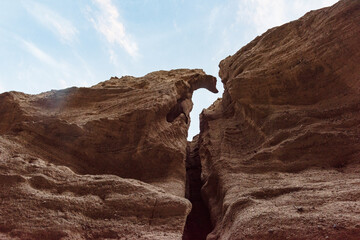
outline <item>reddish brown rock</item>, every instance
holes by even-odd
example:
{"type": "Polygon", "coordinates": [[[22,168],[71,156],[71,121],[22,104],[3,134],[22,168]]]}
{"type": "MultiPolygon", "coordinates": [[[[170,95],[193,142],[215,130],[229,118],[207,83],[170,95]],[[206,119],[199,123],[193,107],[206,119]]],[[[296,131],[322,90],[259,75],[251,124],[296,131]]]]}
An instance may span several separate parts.
{"type": "Polygon", "coordinates": [[[192,106],[191,98],[194,90],[204,87],[216,93],[216,79],[200,70],[184,70],[153,72],[141,78],[127,77],[111,79],[90,88],[72,88],[32,95],[15,92],[0,94],[0,238],[11,239],[181,239],[186,217],[191,207],[189,202],[184,198],[185,190],[185,163],[187,139],[187,131],[190,121],[189,116],[192,106]]]}
{"type": "Polygon", "coordinates": [[[296,21],[271,29],[220,63],[220,73],[225,89],[223,97],[202,113],[199,143],[199,152],[203,168],[202,177],[204,184],[202,191],[204,197],[207,201],[214,229],[207,239],[360,239],[360,0],[343,0],[331,7],[313,11],[296,21]]]}

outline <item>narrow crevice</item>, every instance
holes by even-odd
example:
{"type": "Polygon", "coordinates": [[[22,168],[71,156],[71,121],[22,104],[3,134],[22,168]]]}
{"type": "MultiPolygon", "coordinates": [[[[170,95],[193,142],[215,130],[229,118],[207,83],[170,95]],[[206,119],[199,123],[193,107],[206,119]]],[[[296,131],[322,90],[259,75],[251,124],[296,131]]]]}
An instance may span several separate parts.
{"type": "Polygon", "coordinates": [[[186,198],[189,199],[192,204],[192,209],[190,213],[187,218],[183,236],[183,240],[205,240],[208,234],[212,231],[212,227],[209,212],[202,198],[201,191],[202,186],[201,175],[202,168],[201,165],[201,161],[199,155],[198,141],[198,136],[195,136],[192,142],[188,142],[187,148],[186,161],[186,198]]]}

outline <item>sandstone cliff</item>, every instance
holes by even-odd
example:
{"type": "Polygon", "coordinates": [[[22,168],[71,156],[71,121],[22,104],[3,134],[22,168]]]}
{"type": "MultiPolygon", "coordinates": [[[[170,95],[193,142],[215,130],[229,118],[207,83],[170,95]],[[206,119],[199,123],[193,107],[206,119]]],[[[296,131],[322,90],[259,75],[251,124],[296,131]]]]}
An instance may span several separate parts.
{"type": "Polygon", "coordinates": [[[216,79],[200,70],[178,70],[154,72],[140,78],[131,77],[113,78],[89,88],[72,88],[33,95],[16,92],[0,93],[0,239],[181,239],[192,240],[209,239],[359,239],[360,231],[360,0],[342,0],[333,6],[308,13],[298,20],[269,30],[220,63],[220,74],[225,90],[223,96],[201,114],[200,134],[189,144],[186,140],[192,106],[191,96],[194,90],[203,87],[216,93],[216,79]],[[184,236],[185,219],[189,214],[184,236]]]}
{"type": "Polygon", "coordinates": [[[29,95],[17,92],[0,94],[0,239],[181,239],[186,218],[192,205],[185,199],[185,164],[188,126],[190,122],[189,116],[192,106],[191,98],[194,90],[203,87],[216,93],[216,79],[200,70],[184,70],[153,72],[141,78],[127,77],[113,78],[90,88],[73,88],[34,95],[29,95]]]}
{"type": "Polygon", "coordinates": [[[360,21],[360,0],[343,0],[331,7],[310,12],[298,20],[269,30],[220,63],[220,75],[225,88],[224,96],[201,114],[201,133],[198,141],[199,153],[202,164],[203,196],[209,208],[214,229],[207,239],[360,239],[360,21]]]}

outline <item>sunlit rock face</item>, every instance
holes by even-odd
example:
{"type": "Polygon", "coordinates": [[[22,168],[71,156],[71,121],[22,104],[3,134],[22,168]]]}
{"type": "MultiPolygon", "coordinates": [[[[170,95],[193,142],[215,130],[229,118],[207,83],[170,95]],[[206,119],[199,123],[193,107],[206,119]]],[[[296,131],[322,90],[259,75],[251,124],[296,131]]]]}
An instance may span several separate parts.
{"type": "Polygon", "coordinates": [[[199,140],[199,153],[202,164],[203,196],[209,208],[214,229],[207,239],[359,239],[360,233],[360,19],[360,0],[343,0],[331,7],[310,12],[298,20],[269,30],[220,63],[220,76],[224,85],[225,91],[222,99],[217,101],[201,114],[201,130],[199,140]]]}
{"type": "Polygon", "coordinates": [[[191,96],[194,90],[204,87],[216,93],[216,79],[200,70],[178,70],[154,72],[140,78],[127,76],[120,78],[115,77],[89,88],[72,88],[32,95],[16,92],[0,94],[0,238],[11,239],[181,239],[185,221],[191,207],[189,201],[185,199],[185,163],[187,139],[187,131],[190,123],[189,114],[192,108],[191,96]]]}

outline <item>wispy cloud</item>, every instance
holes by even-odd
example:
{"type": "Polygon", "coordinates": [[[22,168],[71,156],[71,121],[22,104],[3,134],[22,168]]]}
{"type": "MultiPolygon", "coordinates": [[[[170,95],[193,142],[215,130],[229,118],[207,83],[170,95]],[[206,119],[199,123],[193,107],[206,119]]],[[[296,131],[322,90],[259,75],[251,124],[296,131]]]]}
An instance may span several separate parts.
{"type": "Polygon", "coordinates": [[[72,43],[76,39],[78,32],[77,28],[67,19],[63,17],[56,12],[49,8],[39,3],[31,1],[25,1],[24,6],[28,12],[30,14],[41,24],[52,32],[64,43],[72,43]]]}
{"type": "Polygon", "coordinates": [[[324,7],[330,6],[339,1],[337,0],[320,0],[316,1],[308,0],[294,0],[292,10],[294,14],[298,13],[302,14],[310,10],[318,9],[324,7]]]}
{"type": "MultiPolygon", "coordinates": [[[[34,44],[34,43],[22,39],[20,40],[23,44],[23,46],[27,52],[44,64],[45,64],[52,68],[57,72],[63,74],[68,74],[70,69],[68,65],[64,63],[58,61],[34,44]]],[[[67,86],[66,82],[62,77],[61,79],[57,81],[59,82],[61,87],[65,87],[67,86]]],[[[70,76],[65,76],[68,77],[72,77],[70,76]]]]}
{"type": "Polygon", "coordinates": [[[21,40],[25,48],[32,56],[36,58],[40,61],[48,65],[50,65],[53,67],[58,67],[62,65],[56,61],[56,60],[39,48],[34,44],[25,40],[21,40]]]}
{"type": "Polygon", "coordinates": [[[245,22],[253,24],[257,34],[261,33],[272,27],[277,26],[285,22],[286,20],[285,14],[286,8],[284,0],[279,0],[275,1],[269,0],[245,0],[239,2],[238,15],[238,21],[245,22]]]}
{"type": "MultiPolygon", "coordinates": [[[[127,32],[126,32],[124,24],[119,20],[119,13],[116,7],[111,0],[93,0],[99,10],[95,13],[94,17],[91,17],[90,20],[92,22],[95,29],[104,36],[109,43],[121,46],[130,56],[134,57],[138,56],[138,50],[137,43],[133,40],[131,38],[127,32]]],[[[112,59],[114,57],[112,53],[112,59]]]]}
{"type": "Polygon", "coordinates": [[[110,48],[109,51],[110,62],[115,65],[119,65],[118,58],[114,50],[110,48]]]}
{"type": "MultiPolygon", "coordinates": [[[[85,61],[82,57],[75,53],[74,52],[74,56],[78,64],[79,65],[74,66],[70,64],[60,60],[56,59],[33,43],[20,38],[17,38],[22,45],[22,46],[30,55],[38,60],[43,64],[48,66],[44,69],[35,65],[28,69],[32,70],[26,73],[32,75],[42,75],[46,73],[51,73],[53,81],[56,79],[61,88],[68,87],[74,85],[89,86],[89,80],[90,82],[94,81],[95,76],[85,61]],[[43,72],[43,74],[40,73],[43,72]]],[[[30,78],[26,74],[22,74],[19,78],[30,78]]]]}
{"type": "Polygon", "coordinates": [[[339,0],[321,0],[317,1],[309,0],[297,0],[291,1],[279,0],[275,1],[269,0],[244,0],[239,2],[237,15],[238,15],[237,21],[249,24],[253,26],[257,34],[260,34],[264,32],[268,29],[285,23],[289,21],[294,20],[302,16],[308,11],[324,7],[329,6],[337,2],[339,0]]]}

